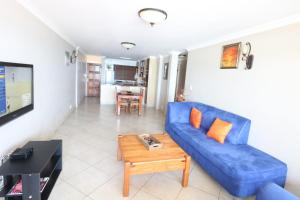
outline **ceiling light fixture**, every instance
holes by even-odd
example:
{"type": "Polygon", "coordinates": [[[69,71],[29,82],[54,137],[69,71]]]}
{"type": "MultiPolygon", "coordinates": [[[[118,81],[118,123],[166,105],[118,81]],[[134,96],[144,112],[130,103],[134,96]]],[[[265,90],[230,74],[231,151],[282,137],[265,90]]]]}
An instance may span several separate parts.
{"type": "Polygon", "coordinates": [[[133,58],[125,57],[119,57],[120,59],[131,60],[133,58]]]}
{"type": "Polygon", "coordinates": [[[144,8],[138,12],[139,17],[150,24],[152,26],[158,23],[160,23],[166,20],[167,18],[167,13],[164,11],[159,9],[153,8],[144,8]]]}
{"type": "Polygon", "coordinates": [[[121,45],[128,50],[129,50],[137,45],[135,43],[127,42],[121,42],[121,45]]]}

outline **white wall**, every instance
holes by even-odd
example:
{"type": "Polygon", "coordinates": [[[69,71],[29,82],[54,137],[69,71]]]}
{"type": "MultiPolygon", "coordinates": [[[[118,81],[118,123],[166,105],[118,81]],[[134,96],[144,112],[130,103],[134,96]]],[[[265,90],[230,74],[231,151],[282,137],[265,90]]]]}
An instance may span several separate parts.
{"type": "MultiPolygon", "coordinates": [[[[167,102],[167,90],[168,80],[165,80],[163,77],[163,69],[158,73],[161,73],[161,76],[157,76],[161,79],[160,85],[160,89],[159,93],[160,92],[159,98],[158,102],[159,100],[159,106],[158,106],[161,111],[165,111],[165,106],[167,102]]],[[[163,59],[163,65],[167,63],[169,63],[170,59],[170,57],[168,56],[164,56],[163,59]]]]}
{"type": "Polygon", "coordinates": [[[86,68],[87,64],[86,61],[86,57],[81,53],[79,53],[77,58],[76,65],[76,78],[75,83],[76,87],[75,88],[76,98],[75,103],[77,108],[79,106],[83,99],[86,95],[86,80],[85,76],[87,72],[86,73],[86,68]]]}
{"type": "Polygon", "coordinates": [[[96,64],[102,64],[103,62],[104,59],[105,61],[105,58],[101,56],[93,55],[86,55],[86,59],[87,63],[96,64]]]}
{"type": "Polygon", "coordinates": [[[300,102],[300,41],[299,37],[300,33],[300,24],[295,24],[286,27],[261,33],[220,44],[195,50],[189,52],[187,69],[186,90],[192,86],[192,91],[188,91],[187,99],[205,103],[233,112],[251,119],[252,123],[249,140],[249,144],[254,146],[270,154],[287,163],[288,167],[288,177],[286,187],[300,196],[300,161],[299,157],[300,147],[300,128],[299,124],[300,102]],[[239,41],[244,42],[251,41],[254,57],[253,69],[249,71],[244,70],[244,63],[240,63],[239,69],[219,69],[222,45],[239,41]]]}
{"type": "Polygon", "coordinates": [[[148,79],[147,96],[147,107],[154,107],[155,105],[156,98],[157,80],[157,73],[158,67],[157,58],[155,57],[150,56],[149,61],[149,70],[148,79]]]}
{"type": "Polygon", "coordinates": [[[168,93],[167,100],[169,102],[174,102],[175,98],[176,88],[177,72],[178,66],[178,57],[180,53],[181,52],[172,52],[170,56],[169,66],[168,73],[168,78],[167,95],[168,93]]]}
{"type": "Polygon", "coordinates": [[[157,63],[158,67],[157,72],[157,78],[156,95],[155,108],[158,110],[160,110],[160,106],[161,92],[161,88],[163,76],[163,73],[164,57],[160,55],[157,59],[157,63]]]}
{"type": "Polygon", "coordinates": [[[75,65],[65,66],[65,50],[70,51],[75,49],[28,12],[15,1],[7,0],[1,0],[0,25],[1,29],[0,34],[0,60],[9,62],[28,63],[34,65],[34,110],[0,127],[0,153],[5,153],[21,143],[31,138],[39,135],[45,136],[55,130],[64,120],[70,111],[69,106],[74,107],[75,103],[75,65]]]}

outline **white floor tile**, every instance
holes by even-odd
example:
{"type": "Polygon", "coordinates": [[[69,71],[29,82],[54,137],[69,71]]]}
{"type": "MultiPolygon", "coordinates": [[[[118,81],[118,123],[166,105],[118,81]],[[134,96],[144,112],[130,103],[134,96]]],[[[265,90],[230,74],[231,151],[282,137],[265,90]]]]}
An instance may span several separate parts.
{"type": "Polygon", "coordinates": [[[143,191],[139,191],[132,199],[133,200],[160,200],[160,199],[153,196],[143,191]]]}
{"type": "Polygon", "coordinates": [[[204,171],[203,170],[201,167],[197,166],[195,166],[190,175],[189,185],[193,186],[201,190],[209,193],[215,196],[218,196],[221,188],[219,184],[204,171]]]}
{"type": "Polygon", "coordinates": [[[182,188],[181,183],[181,182],[171,179],[165,176],[163,176],[159,174],[155,174],[145,185],[146,186],[142,187],[142,191],[144,191],[155,196],[165,200],[172,200],[176,198],[182,188]]]}
{"type": "Polygon", "coordinates": [[[86,162],[87,164],[92,165],[96,164],[96,163],[101,161],[108,157],[111,154],[109,154],[104,151],[96,149],[91,147],[89,150],[81,152],[74,156],[75,157],[82,161],[86,162]]]}
{"type": "Polygon", "coordinates": [[[61,184],[55,185],[55,186],[50,196],[49,200],[83,200],[85,196],[85,195],[78,191],[68,184],[62,182],[61,184]]]}
{"type": "Polygon", "coordinates": [[[116,178],[113,178],[103,185],[101,186],[92,193],[91,192],[90,198],[92,198],[94,200],[120,200],[129,199],[133,197],[138,191],[138,189],[132,185],[130,185],[129,193],[129,197],[123,197],[123,193],[122,195],[123,189],[123,183],[122,179],[118,176],[114,177],[116,178]]]}
{"type": "Polygon", "coordinates": [[[80,160],[74,157],[70,157],[63,160],[63,169],[61,175],[60,175],[63,180],[67,180],[67,179],[72,177],[78,174],[89,167],[91,167],[83,161],[80,160]]]}
{"type": "Polygon", "coordinates": [[[81,192],[87,195],[88,195],[92,192],[97,188],[109,180],[110,177],[103,172],[92,167],[67,180],[67,184],[68,183],[81,192]]]}
{"type": "Polygon", "coordinates": [[[192,187],[186,187],[188,188],[183,188],[180,193],[177,199],[176,200],[209,200],[218,200],[218,197],[205,192],[196,188],[192,187]]]}
{"type": "Polygon", "coordinates": [[[89,197],[86,197],[82,200],[94,200],[89,197]]]}
{"type": "Polygon", "coordinates": [[[78,141],[74,141],[72,142],[65,145],[67,146],[64,146],[64,152],[70,155],[76,156],[77,155],[80,153],[85,152],[83,151],[88,151],[90,148],[90,146],[86,144],[82,143],[78,141]]]}
{"type": "MultiPolygon", "coordinates": [[[[131,185],[138,189],[142,188],[147,182],[148,181],[150,180],[153,175],[154,174],[141,174],[137,175],[134,175],[130,176],[130,185],[131,185]]],[[[122,182],[123,180],[123,171],[119,173],[118,174],[115,178],[119,178],[119,181],[122,182]]]]}
{"type": "MultiPolygon", "coordinates": [[[[223,188],[222,187],[220,192],[219,199],[220,200],[235,200],[235,197],[230,194],[223,188]]],[[[244,198],[243,200],[255,200],[255,199],[254,195],[253,197],[244,198]]],[[[243,198],[238,198],[241,199],[243,198]]]]}
{"type": "Polygon", "coordinates": [[[109,156],[94,165],[93,166],[98,169],[105,172],[107,175],[112,176],[116,174],[121,171],[123,171],[123,163],[122,161],[118,161],[116,157],[109,156]]]}
{"type": "Polygon", "coordinates": [[[181,170],[177,171],[173,171],[165,172],[158,173],[163,176],[169,177],[169,178],[179,182],[183,181],[182,180],[183,171],[181,170]]]}

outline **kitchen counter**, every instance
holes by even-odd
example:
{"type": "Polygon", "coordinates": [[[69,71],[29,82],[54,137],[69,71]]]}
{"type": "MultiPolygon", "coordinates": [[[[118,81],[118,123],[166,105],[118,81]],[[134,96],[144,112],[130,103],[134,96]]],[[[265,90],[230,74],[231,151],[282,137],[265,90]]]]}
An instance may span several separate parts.
{"type": "Polygon", "coordinates": [[[118,91],[122,91],[122,90],[126,91],[130,91],[138,93],[142,87],[144,90],[144,99],[145,97],[145,87],[143,86],[139,86],[137,85],[135,86],[131,84],[132,85],[114,84],[102,84],[101,87],[100,104],[107,105],[115,104],[116,102],[116,87],[118,87],[118,91]]]}
{"type": "Polygon", "coordinates": [[[122,86],[138,87],[144,87],[144,85],[142,84],[137,84],[123,83],[116,83],[111,85],[122,86]]]}
{"type": "Polygon", "coordinates": [[[116,80],[114,84],[113,82],[113,85],[128,86],[142,86],[140,87],[146,86],[142,83],[138,83],[137,81],[128,81],[116,80]]]}

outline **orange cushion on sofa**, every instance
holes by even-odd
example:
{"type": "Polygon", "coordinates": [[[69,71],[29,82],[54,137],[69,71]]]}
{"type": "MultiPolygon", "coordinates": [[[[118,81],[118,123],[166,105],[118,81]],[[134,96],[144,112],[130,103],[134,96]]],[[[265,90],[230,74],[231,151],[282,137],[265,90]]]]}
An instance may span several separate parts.
{"type": "Polygon", "coordinates": [[[207,134],[207,136],[212,138],[219,142],[219,143],[224,144],[225,139],[228,134],[230,131],[232,127],[232,124],[228,122],[222,120],[218,118],[213,122],[213,123],[209,130],[207,134]]]}
{"type": "Polygon", "coordinates": [[[191,125],[195,128],[200,128],[201,121],[202,117],[202,115],[201,111],[197,110],[199,109],[193,108],[192,109],[190,115],[190,121],[191,125]]]}

